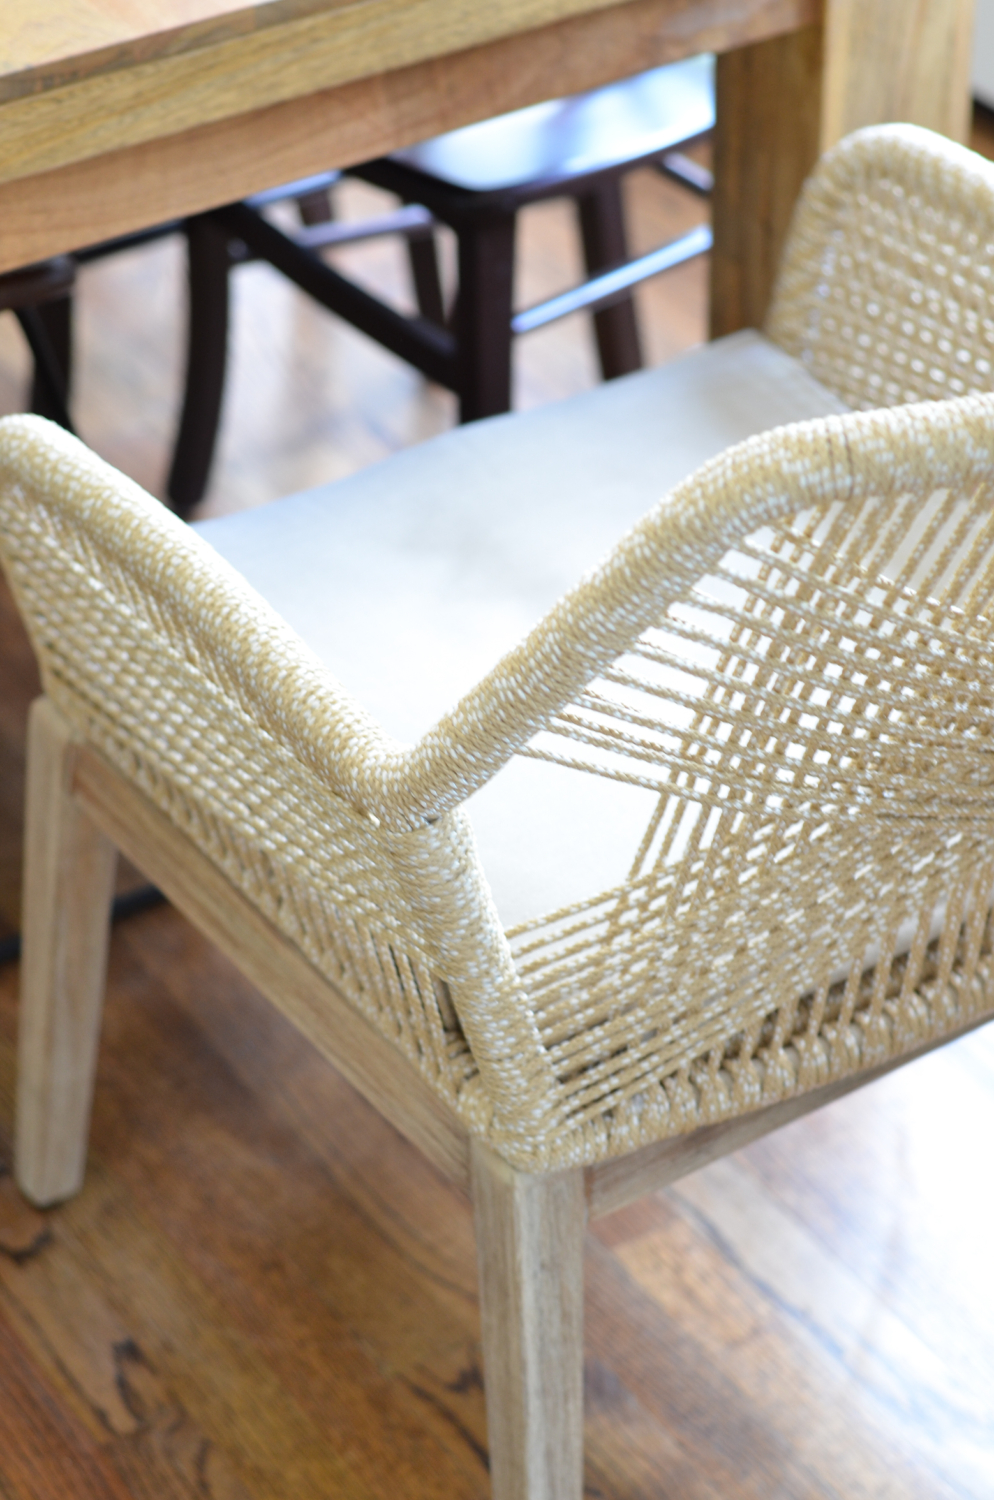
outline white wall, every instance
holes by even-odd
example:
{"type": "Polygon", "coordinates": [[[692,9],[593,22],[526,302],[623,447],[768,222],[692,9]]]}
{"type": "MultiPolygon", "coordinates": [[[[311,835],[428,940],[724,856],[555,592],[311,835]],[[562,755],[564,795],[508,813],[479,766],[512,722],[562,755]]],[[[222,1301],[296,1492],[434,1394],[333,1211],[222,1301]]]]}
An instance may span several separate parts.
{"type": "Polygon", "coordinates": [[[974,96],[990,107],[994,108],[994,0],[976,0],[976,12],[972,82],[974,96]]]}

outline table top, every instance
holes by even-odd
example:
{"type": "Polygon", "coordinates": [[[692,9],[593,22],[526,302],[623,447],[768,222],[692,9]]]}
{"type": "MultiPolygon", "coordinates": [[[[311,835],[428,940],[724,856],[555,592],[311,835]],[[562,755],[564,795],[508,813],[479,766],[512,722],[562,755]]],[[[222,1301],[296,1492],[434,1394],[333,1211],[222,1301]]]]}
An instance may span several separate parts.
{"type": "MultiPolygon", "coordinates": [[[[345,166],[557,95],[580,93],[693,53],[727,51],[818,24],[823,0],[502,0],[488,7],[475,0],[97,0],[0,0],[0,270],[176,218],[335,166],[345,166]]],[[[897,0],[857,0],[861,4],[894,4],[897,0]]]]}
{"type": "Polygon", "coordinates": [[[249,5],[243,0],[77,0],[68,7],[63,0],[34,0],[30,8],[18,0],[0,0],[0,100],[9,100],[71,84],[88,77],[214,45],[307,16],[345,8],[351,0],[263,0],[249,5]]]}
{"type": "MultiPolygon", "coordinates": [[[[63,0],[0,0],[0,119],[3,125],[0,181],[22,177],[379,74],[574,17],[624,6],[629,0],[504,0],[488,7],[475,0],[267,0],[251,5],[238,0],[78,0],[68,7],[63,0]]],[[[673,9],[683,10],[688,0],[673,0],[673,9]]]]}

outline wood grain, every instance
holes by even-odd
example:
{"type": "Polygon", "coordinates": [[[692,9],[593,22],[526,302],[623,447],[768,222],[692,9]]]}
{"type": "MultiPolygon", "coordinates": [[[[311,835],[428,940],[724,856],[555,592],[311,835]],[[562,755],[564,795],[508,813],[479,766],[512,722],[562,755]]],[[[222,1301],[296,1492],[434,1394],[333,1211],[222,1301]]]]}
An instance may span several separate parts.
{"type": "MultiPolygon", "coordinates": [[[[283,181],[364,160],[437,133],[562,93],[577,92],[701,50],[722,50],[785,31],[815,16],[818,0],[628,0],[623,6],[597,11],[477,47],[272,104],[254,94],[252,110],[184,128],[178,118],[160,120],[157,138],[128,146],[127,122],[112,114],[92,126],[94,156],[60,115],[53,144],[37,146],[42,155],[22,156],[8,109],[20,108],[32,139],[49,141],[42,119],[52,100],[30,98],[0,110],[7,133],[0,165],[1,270],[225,202],[283,181]]],[[[158,96],[135,102],[145,130],[158,96]]]]}
{"type": "Polygon", "coordinates": [[[951,4],[937,4],[932,0],[827,0],[825,15],[825,72],[822,97],[821,146],[823,150],[852,130],[868,124],[907,120],[966,142],[970,120],[970,60],[973,30],[974,0],[960,0],[951,4]]]}
{"type": "Polygon", "coordinates": [[[60,1494],[67,1500],[128,1500],[129,1492],[97,1444],[55,1399],[0,1309],[0,1480],[5,1495],[27,1496],[60,1494]],[[16,1478],[18,1490],[7,1489],[5,1482],[16,1478]]]}
{"type": "Polygon", "coordinates": [[[475,1140],[472,1149],[472,1192],[477,1236],[485,1381],[493,1500],[580,1500],[583,1484],[583,1243],[585,1220],[582,1173],[576,1169],[535,1177],[516,1172],[475,1140]]]}
{"type": "MultiPolygon", "coordinates": [[[[267,32],[270,45],[276,49],[299,22],[318,21],[337,28],[345,55],[339,65],[360,62],[368,40],[393,24],[407,22],[394,0],[280,0],[120,0],[83,0],[70,11],[57,0],[36,0],[29,14],[5,1],[0,8],[3,24],[0,43],[0,76],[4,78],[2,98],[48,91],[99,73],[131,70],[135,65],[241,42],[267,32]],[[348,8],[360,13],[350,18],[334,14],[348,8]]],[[[452,50],[463,31],[482,25],[485,35],[498,35],[618,3],[625,0],[507,0],[503,20],[479,22],[468,5],[410,5],[414,20],[434,39],[442,42],[431,50],[452,50]]]]}
{"type": "Polygon", "coordinates": [[[231,39],[323,9],[331,9],[336,0],[267,0],[247,4],[245,0],[79,0],[70,9],[58,0],[35,0],[30,9],[4,1],[0,5],[0,73],[4,99],[55,88],[89,75],[231,39]]]}
{"type": "Polygon", "coordinates": [[[220,948],[370,1101],[459,1185],[468,1187],[468,1151],[466,1131],[401,1053],[380,1036],[278,930],[262,916],[157,808],[89,747],[80,747],[74,760],[73,792],[88,817],[220,948]]]}
{"type": "MultiPolygon", "coordinates": [[[[561,24],[569,28],[589,12],[599,31],[628,30],[630,0],[507,0],[499,6],[442,3],[438,0],[363,0],[356,5],[332,0],[307,14],[291,16],[229,38],[143,60],[120,58],[118,65],[58,86],[50,86],[0,103],[4,142],[0,173],[9,180],[198,127],[289,100],[524,35],[542,28],[556,32],[561,24]]],[[[755,26],[755,17],[770,9],[768,0],[740,0],[735,9],[717,0],[672,0],[656,6],[658,28],[688,39],[723,26],[733,43],[755,26]]],[[[781,25],[796,24],[798,6],[780,2],[781,25]]],[[[559,81],[549,77],[545,87],[561,92],[559,81]]]]}
{"type": "Polygon", "coordinates": [[[711,337],[719,337],[741,328],[762,326],[798,192],[819,155],[821,82],[824,56],[822,28],[813,25],[724,54],[718,58],[716,75],[715,188],[713,199],[714,247],[711,257],[711,337]]]}

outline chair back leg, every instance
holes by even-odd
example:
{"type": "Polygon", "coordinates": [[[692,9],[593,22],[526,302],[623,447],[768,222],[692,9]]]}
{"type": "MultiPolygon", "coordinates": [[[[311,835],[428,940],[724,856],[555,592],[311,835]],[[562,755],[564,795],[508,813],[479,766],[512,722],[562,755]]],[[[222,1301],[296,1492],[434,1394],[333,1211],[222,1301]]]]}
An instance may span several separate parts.
{"type": "Polygon", "coordinates": [[[71,796],[74,750],[70,728],[52,704],[43,697],[33,704],[29,723],[23,904],[23,946],[19,1029],[15,1170],[19,1186],[34,1203],[43,1207],[71,1196],[82,1185],[105,980],[109,922],[117,855],[114,846],[93,824],[71,796]]]}
{"type": "Polygon", "coordinates": [[[47,339],[50,360],[40,359],[36,350],[29,409],[73,431],[67,412],[69,399],[72,358],[72,296],[66,295],[39,304],[34,310],[40,327],[47,339]]]}
{"type": "Polygon", "coordinates": [[[174,510],[185,520],[204,495],[212,465],[224,391],[228,343],[230,253],[228,236],[209,214],[189,218],[184,226],[188,244],[188,332],[185,394],[171,469],[166,489],[174,510]]]}
{"type": "MultiPolygon", "coordinates": [[[[620,178],[612,176],[576,197],[586,269],[591,278],[603,271],[623,264],[630,259],[626,239],[620,178]]],[[[642,356],[632,292],[622,292],[614,304],[600,309],[593,316],[600,365],[604,380],[609,380],[642,368],[642,356]]]]}
{"type": "Polygon", "coordinates": [[[486,1147],[474,1140],[472,1148],[472,1187],[478,1252],[485,1387],[493,1500],[581,1500],[583,1477],[583,1245],[586,1212],[582,1169],[533,1176],[516,1172],[486,1147]]]}

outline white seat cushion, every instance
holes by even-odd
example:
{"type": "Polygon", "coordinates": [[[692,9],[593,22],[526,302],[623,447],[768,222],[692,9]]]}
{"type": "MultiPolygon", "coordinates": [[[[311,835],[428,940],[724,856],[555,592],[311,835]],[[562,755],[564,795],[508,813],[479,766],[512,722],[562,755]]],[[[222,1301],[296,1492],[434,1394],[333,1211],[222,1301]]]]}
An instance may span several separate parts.
{"type": "MultiPolygon", "coordinates": [[[[608,552],[624,531],[675,484],[723,448],[776,425],[847,409],[787,354],[751,330],[697,349],[664,367],[627,376],[559,404],[461,427],[331,485],[196,526],[203,536],[267,599],[389,733],[415,740],[529,630],[562,593],[608,552]]],[[[536,761],[515,759],[468,803],[497,908],[508,927],[606,889],[623,880],[655,801],[652,793],[536,761]]]]}

